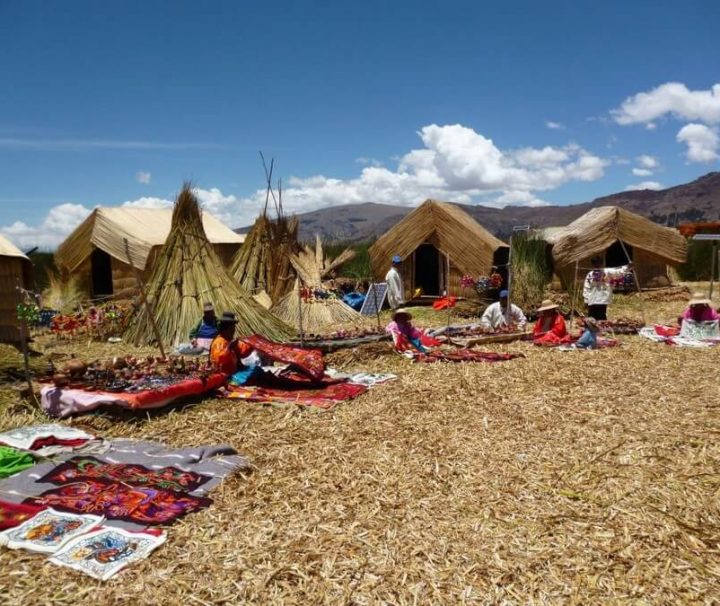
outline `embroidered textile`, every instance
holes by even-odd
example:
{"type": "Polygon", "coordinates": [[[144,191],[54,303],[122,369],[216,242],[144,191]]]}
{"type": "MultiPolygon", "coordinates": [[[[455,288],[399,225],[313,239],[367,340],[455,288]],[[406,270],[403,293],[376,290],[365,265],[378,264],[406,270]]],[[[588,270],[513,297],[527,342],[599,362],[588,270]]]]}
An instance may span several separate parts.
{"type": "Polygon", "coordinates": [[[102,580],[106,580],[110,578],[123,568],[137,561],[144,559],[155,549],[164,543],[166,539],[165,533],[158,535],[141,532],[129,532],[119,529],[102,528],[79,537],[70,542],[52,556],[49,560],[55,564],[72,568],[80,571],[92,577],[102,580]]]}
{"type": "Polygon", "coordinates": [[[287,403],[308,406],[312,406],[328,410],[334,408],[339,402],[350,400],[367,391],[367,387],[344,382],[329,385],[319,388],[298,389],[290,390],[261,387],[244,386],[234,387],[226,394],[226,398],[262,403],[287,403]]]}
{"type": "Polygon", "coordinates": [[[312,378],[319,380],[323,378],[325,371],[325,366],[322,353],[318,350],[312,349],[305,349],[272,342],[258,335],[253,335],[242,339],[260,353],[263,357],[268,358],[274,361],[291,364],[312,378]]]}
{"type": "Polygon", "coordinates": [[[59,452],[71,450],[76,447],[83,445],[96,437],[81,430],[56,424],[44,424],[17,428],[0,434],[0,444],[23,450],[33,450],[45,456],[59,452]]]}
{"type": "Polygon", "coordinates": [[[44,508],[37,506],[26,505],[0,500],[0,530],[3,530],[15,527],[34,516],[44,508]]]}
{"type": "Polygon", "coordinates": [[[38,481],[62,485],[81,480],[101,479],[125,483],[134,486],[149,486],[179,492],[192,492],[211,478],[189,471],[185,471],[172,467],[165,467],[158,469],[149,469],[141,465],[106,462],[93,457],[75,457],[56,467],[38,481]]]}
{"type": "Polygon", "coordinates": [[[74,538],[95,529],[103,522],[104,518],[91,515],[79,515],[60,512],[50,508],[39,512],[35,516],[16,527],[0,532],[0,539],[9,549],[24,549],[30,551],[46,553],[53,553],[74,538]]]}
{"type": "Polygon", "coordinates": [[[27,498],[24,503],[47,506],[66,511],[103,515],[109,520],[122,520],[147,525],[160,525],[171,524],[178,518],[206,507],[212,503],[211,499],[145,486],[133,486],[101,479],[93,479],[68,484],[43,492],[40,496],[27,498]]]}

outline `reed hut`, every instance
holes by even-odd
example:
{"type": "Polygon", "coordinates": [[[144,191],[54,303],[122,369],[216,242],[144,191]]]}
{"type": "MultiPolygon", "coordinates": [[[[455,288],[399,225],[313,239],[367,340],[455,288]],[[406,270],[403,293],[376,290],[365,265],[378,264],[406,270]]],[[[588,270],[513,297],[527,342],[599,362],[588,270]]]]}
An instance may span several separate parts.
{"type": "Polygon", "coordinates": [[[16,344],[20,342],[20,337],[17,319],[17,305],[19,301],[18,294],[16,287],[31,289],[33,284],[33,267],[30,259],[4,237],[0,234],[0,342],[16,344]]]}
{"type": "Polygon", "coordinates": [[[685,262],[687,253],[686,241],[677,230],[659,225],[639,215],[615,206],[605,206],[592,209],[567,226],[548,235],[547,240],[552,247],[552,255],[554,270],[566,287],[572,285],[575,279],[582,280],[591,266],[591,258],[598,256],[603,260],[605,267],[616,267],[626,265],[630,260],[633,264],[636,276],[642,288],[667,286],[671,283],[668,267],[675,267],[685,262]]]}
{"type": "Polygon", "coordinates": [[[243,246],[235,255],[230,266],[230,273],[241,286],[253,295],[264,298],[267,296],[275,304],[293,288],[295,278],[290,262],[290,257],[302,250],[298,241],[299,220],[295,217],[286,218],[282,212],[282,208],[277,206],[277,219],[271,219],[267,213],[267,209],[258,217],[247,235],[243,246]]]}
{"type": "Polygon", "coordinates": [[[301,252],[290,256],[290,262],[297,275],[293,290],[285,294],[270,310],[278,317],[298,330],[302,329],[306,333],[321,334],[330,330],[351,326],[356,327],[365,324],[365,319],[325,287],[323,281],[337,269],[355,257],[354,251],[347,249],[335,258],[331,259],[325,255],[319,235],[314,248],[306,245],[301,252]]]}
{"type": "MultiPolygon", "coordinates": [[[[293,331],[253,299],[251,295],[234,281],[205,233],[199,203],[187,184],[179,194],[173,209],[171,231],[154,265],[146,291],[152,306],[158,331],[164,345],[176,345],[187,340],[190,332],[202,316],[204,302],[211,302],[219,312],[234,312],[238,321],[236,333],[239,337],[257,333],[273,340],[285,340],[293,335],[293,331]]],[[[125,336],[128,340],[137,344],[149,344],[154,341],[153,321],[144,306],[131,319],[125,336]]]]}
{"type": "MultiPolygon", "coordinates": [[[[110,296],[136,286],[135,268],[139,270],[142,278],[147,281],[171,229],[172,209],[154,209],[127,207],[98,207],[68,236],[55,253],[55,264],[71,277],[75,277],[82,291],[94,298],[110,296]],[[130,249],[130,261],[125,244],[126,238],[130,249]]],[[[203,229],[218,256],[226,266],[244,242],[244,236],[237,234],[208,213],[202,213],[203,229]]]]}
{"type": "Polygon", "coordinates": [[[476,278],[489,275],[493,266],[506,265],[508,257],[508,245],[491,234],[458,205],[434,200],[427,200],[379,238],[369,251],[374,278],[379,281],[383,280],[394,255],[399,255],[403,260],[402,272],[406,294],[420,287],[427,296],[438,296],[445,292],[456,297],[467,293],[461,285],[462,275],[470,275],[476,278]]]}

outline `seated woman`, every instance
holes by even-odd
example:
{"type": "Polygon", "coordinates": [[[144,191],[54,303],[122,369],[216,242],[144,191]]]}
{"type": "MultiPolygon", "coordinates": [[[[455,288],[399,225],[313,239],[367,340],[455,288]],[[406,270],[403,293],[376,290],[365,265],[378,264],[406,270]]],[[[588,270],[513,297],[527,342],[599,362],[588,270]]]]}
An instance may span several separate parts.
{"type": "Polygon", "coordinates": [[[598,349],[598,342],[597,335],[599,331],[599,327],[596,320],[592,317],[586,317],[584,320],[584,330],[580,338],[574,343],[575,347],[583,349],[598,349]]]}
{"type": "Polygon", "coordinates": [[[411,324],[412,316],[406,308],[399,308],[393,311],[392,320],[386,327],[386,332],[392,336],[395,348],[398,352],[411,351],[422,353],[427,353],[427,347],[440,343],[426,335],[420,330],[411,324]]]}
{"type": "Polygon", "coordinates": [[[553,303],[549,300],[544,300],[538,310],[539,316],[533,331],[533,341],[535,345],[542,345],[551,346],[567,344],[571,341],[567,331],[566,325],[563,317],[558,310],[559,306],[553,303]]]}
{"type": "Polygon", "coordinates": [[[235,338],[235,330],[237,322],[234,313],[224,312],[217,323],[218,334],[212,341],[210,349],[210,360],[217,368],[221,372],[229,376],[238,374],[240,370],[247,381],[258,367],[257,365],[243,365],[242,360],[248,358],[253,352],[253,348],[241,340],[235,338]]]}
{"type": "Polygon", "coordinates": [[[193,347],[202,347],[209,349],[211,342],[218,335],[217,318],[215,314],[214,306],[210,302],[203,304],[203,314],[202,318],[196,327],[189,334],[193,347]]]}
{"type": "Polygon", "coordinates": [[[681,336],[691,336],[694,338],[717,338],[720,334],[720,330],[718,326],[720,319],[720,315],[711,306],[711,300],[703,295],[701,292],[695,292],[692,297],[687,308],[678,319],[681,329],[681,336]]]}

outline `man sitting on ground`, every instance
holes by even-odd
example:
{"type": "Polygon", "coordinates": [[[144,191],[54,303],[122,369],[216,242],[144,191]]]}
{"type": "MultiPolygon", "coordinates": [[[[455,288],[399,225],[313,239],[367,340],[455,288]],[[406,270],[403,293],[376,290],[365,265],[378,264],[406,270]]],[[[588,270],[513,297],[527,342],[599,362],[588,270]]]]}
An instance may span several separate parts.
{"type": "MultiPolygon", "coordinates": [[[[499,301],[492,304],[487,307],[480,321],[480,325],[487,330],[497,331],[500,328],[508,325],[508,290],[502,290],[499,294],[499,301]]],[[[516,305],[510,303],[510,325],[515,326],[520,330],[524,330],[527,320],[522,310],[516,305]]]]}

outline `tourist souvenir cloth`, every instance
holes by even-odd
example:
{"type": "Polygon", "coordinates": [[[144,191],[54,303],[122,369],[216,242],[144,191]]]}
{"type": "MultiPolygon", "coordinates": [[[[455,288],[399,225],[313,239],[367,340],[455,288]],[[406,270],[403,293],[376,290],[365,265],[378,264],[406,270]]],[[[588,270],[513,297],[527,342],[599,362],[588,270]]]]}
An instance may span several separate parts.
{"type": "Polygon", "coordinates": [[[688,319],[683,319],[679,336],[684,338],[703,341],[708,340],[720,340],[720,323],[718,320],[708,321],[696,321],[688,319]]]}
{"type": "Polygon", "coordinates": [[[4,446],[0,446],[0,479],[4,479],[35,465],[35,459],[29,453],[21,451],[11,447],[4,446]]]}
{"type": "Polygon", "coordinates": [[[45,553],[53,553],[74,538],[90,531],[101,525],[104,520],[101,516],[66,513],[49,508],[39,512],[31,518],[25,521],[18,526],[4,531],[0,533],[0,543],[11,549],[24,549],[30,551],[45,553]]]}
{"type": "MultiPolygon", "coordinates": [[[[136,465],[155,471],[170,467],[210,478],[192,490],[179,493],[194,496],[203,496],[222,482],[225,477],[237,471],[249,471],[252,467],[248,460],[238,454],[234,449],[227,445],[211,446],[202,446],[195,448],[170,448],[162,444],[154,442],[130,440],[113,440],[108,442],[111,449],[105,454],[93,457],[105,463],[136,465]]],[[[21,503],[28,497],[38,496],[47,491],[57,489],[56,485],[42,479],[65,462],[78,455],[61,455],[53,462],[41,463],[14,476],[3,481],[0,487],[0,496],[8,502],[21,503]]],[[[132,529],[140,529],[148,524],[116,519],[107,525],[132,529]]],[[[110,481],[107,477],[98,480],[110,481]]]]}
{"type": "Polygon", "coordinates": [[[258,335],[251,335],[253,336],[243,338],[243,341],[252,347],[264,357],[281,363],[291,364],[312,378],[319,380],[323,378],[325,371],[325,366],[322,353],[318,350],[314,349],[306,349],[272,342],[258,335]]]}
{"type": "Polygon", "coordinates": [[[368,390],[366,386],[343,382],[331,384],[320,388],[294,389],[290,390],[269,387],[251,386],[245,386],[231,387],[225,395],[226,398],[258,403],[279,404],[291,404],[316,407],[327,410],[334,408],[338,403],[352,399],[368,390]]]}
{"type": "Polygon", "coordinates": [[[0,530],[4,530],[15,527],[27,520],[31,518],[39,512],[43,510],[43,507],[26,505],[0,500],[0,530]]]}
{"type": "Polygon", "coordinates": [[[413,361],[424,363],[449,362],[497,362],[508,361],[517,358],[526,357],[522,353],[508,353],[488,352],[465,349],[459,349],[452,351],[432,351],[425,354],[417,354],[413,357],[413,361]]]}
{"type": "Polygon", "coordinates": [[[674,346],[696,348],[707,348],[715,346],[720,340],[714,339],[696,339],[680,336],[678,328],[658,325],[650,327],[643,327],[638,332],[639,335],[655,342],[659,342],[674,346]]]}
{"type": "Polygon", "coordinates": [[[103,516],[109,520],[116,520],[144,526],[166,525],[171,524],[184,515],[206,508],[212,503],[211,499],[147,486],[131,486],[120,482],[98,479],[73,482],[55,487],[37,496],[27,498],[24,502],[28,504],[50,507],[63,511],[90,513],[103,516]]]}
{"type": "Polygon", "coordinates": [[[63,452],[67,452],[86,445],[89,441],[96,440],[94,436],[82,430],[57,424],[44,424],[20,427],[0,434],[0,444],[23,450],[31,450],[42,456],[49,456],[63,452]]]}
{"type": "Polygon", "coordinates": [[[211,479],[192,471],[186,471],[173,467],[163,467],[155,469],[136,464],[116,463],[106,461],[90,456],[76,456],[55,467],[38,481],[58,485],[62,485],[81,480],[101,479],[126,483],[132,486],[149,486],[179,492],[192,492],[211,479]]]}
{"type": "Polygon", "coordinates": [[[396,379],[397,375],[390,373],[371,373],[367,372],[351,373],[343,373],[334,369],[327,369],[326,373],[326,377],[339,380],[345,380],[350,383],[358,385],[363,385],[367,387],[371,387],[396,379]]]}
{"type": "Polygon", "coordinates": [[[71,568],[100,580],[107,580],[113,576],[122,569],[131,564],[146,558],[150,553],[166,541],[166,533],[129,532],[121,529],[104,527],[81,536],[71,541],[53,555],[49,560],[54,564],[71,568]]]}

